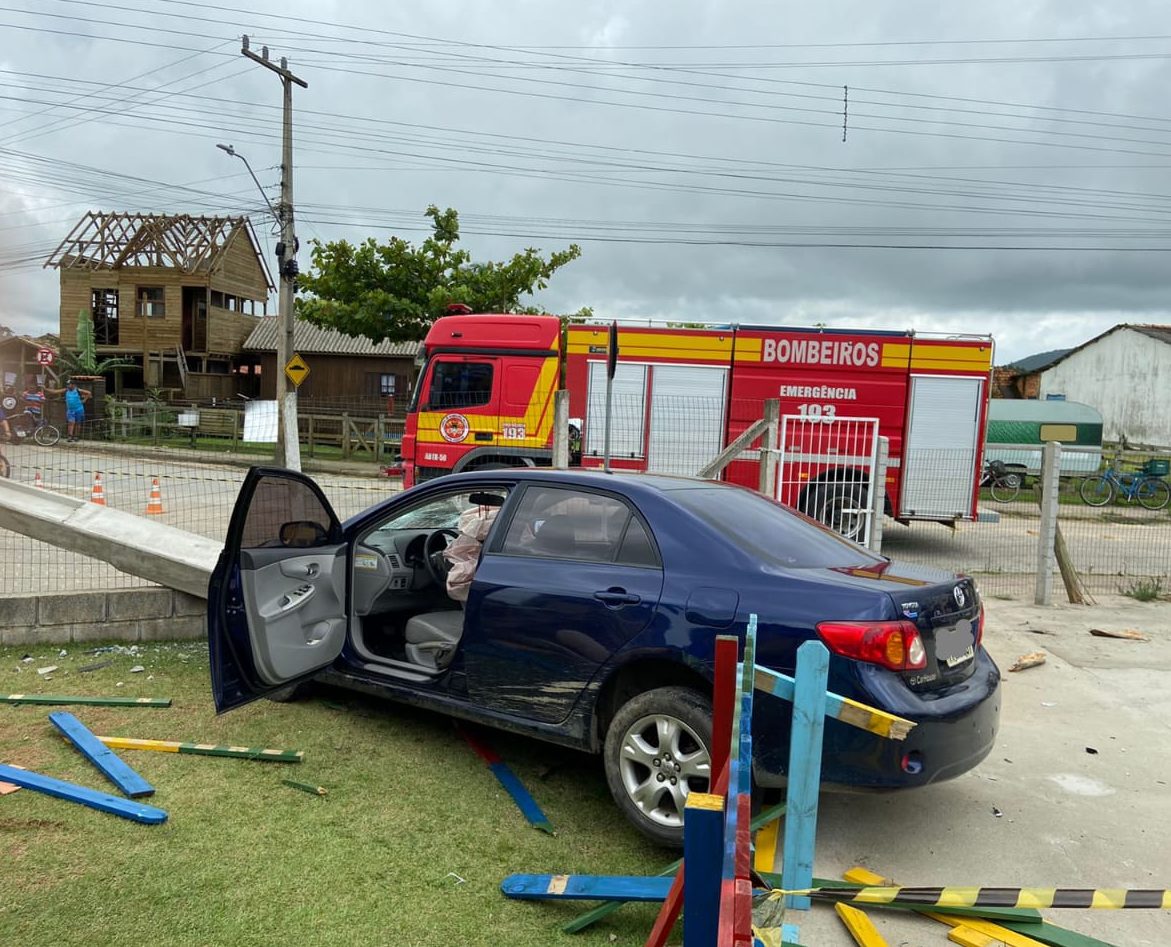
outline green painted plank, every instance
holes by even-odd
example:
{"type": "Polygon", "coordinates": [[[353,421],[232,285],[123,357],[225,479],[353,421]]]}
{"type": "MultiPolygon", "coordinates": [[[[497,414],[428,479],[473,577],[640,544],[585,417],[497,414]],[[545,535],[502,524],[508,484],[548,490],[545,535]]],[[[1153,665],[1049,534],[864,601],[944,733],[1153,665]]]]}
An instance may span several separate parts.
{"type": "MultiPolygon", "coordinates": [[[[1109,943],[1045,922],[1038,924],[1022,923],[1018,921],[1002,920],[998,922],[1004,927],[1028,936],[1050,947],[1114,947],[1109,943]]],[[[952,913],[950,908],[947,913],[952,913]]]]}
{"type": "Polygon", "coordinates": [[[171,707],[172,698],[93,697],[64,695],[22,694],[0,694],[0,702],[16,704],[67,705],[171,707]]]}

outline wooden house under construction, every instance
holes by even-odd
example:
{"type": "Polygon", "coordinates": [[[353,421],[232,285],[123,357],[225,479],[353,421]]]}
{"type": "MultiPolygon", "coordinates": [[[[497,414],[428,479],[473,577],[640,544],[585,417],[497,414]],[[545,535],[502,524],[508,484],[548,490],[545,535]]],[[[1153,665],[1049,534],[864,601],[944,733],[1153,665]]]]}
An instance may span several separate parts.
{"type": "Polygon", "coordinates": [[[267,299],[274,286],[248,218],[87,212],[45,263],[60,273],[60,339],[69,348],[76,336],[79,313],[86,309],[92,314],[98,359],[116,356],[132,361],[137,368],[122,371],[117,384],[126,389],[164,388],[186,399],[232,398],[237,392],[240,366],[255,361],[254,356],[241,357],[243,344],[267,312],[267,299]]]}

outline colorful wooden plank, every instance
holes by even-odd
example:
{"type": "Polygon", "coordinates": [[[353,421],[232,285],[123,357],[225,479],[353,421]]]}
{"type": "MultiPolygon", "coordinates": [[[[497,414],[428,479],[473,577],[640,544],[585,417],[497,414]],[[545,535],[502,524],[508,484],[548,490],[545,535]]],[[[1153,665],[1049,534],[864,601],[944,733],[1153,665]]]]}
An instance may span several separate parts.
{"type": "MultiPolygon", "coordinates": [[[[713,740],[711,773],[715,774],[714,788],[710,788],[711,793],[723,795],[727,792],[728,768],[726,763],[730,738],[726,739],[724,734],[730,734],[731,720],[735,711],[736,663],[740,639],[734,636],[718,636],[716,640],[713,688],[713,740]],[[720,730],[715,729],[716,721],[720,721],[720,730]],[[720,644],[725,639],[731,643],[720,644]]],[[[684,883],[684,866],[680,864],[668,893],[643,947],[663,947],[681,913],[684,883]]]]}
{"type": "MultiPolygon", "coordinates": [[[[826,692],[826,714],[847,724],[890,739],[903,740],[915,726],[914,722],[897,716],[832,692],[826,692]]],[[[754,684],[756,689],[793,703],[795,692],[794,678],[774,670],[757,665],[755,669],[754,684]]]]}
{"type": "Polygon", "coordinates": [[[144,824],[159,824],[167,820],[167,813],[160,809],[138,802],[117,797],[40,774],[0,764],[0,779],[28,789],[144,824]]]}
{"type": "Polygon", "coordinates": [[[754,869],[757,873],[774,871],[780,840],[780,819],[771,822],[762,827],[755,835],[754,846],[754,869]]]}
{"type": "Polygon", "coordinates": [[[502,759],[486,744],[461,727],[457,727],[465,741],[486,764],[501,785],[508,793],[531,826],[550,835],[556,834],[546,815],[521,781],[502,759]]]}
{"type": "MultiPolygon", "coordinates": [[[[622,907],[625,902],[611,901],[602,904],[574,918],[561,928],[565,933],[578,933],[622,907]]],[[[757,831],[771,822],[775,822],[784,815],[785,807],[784,803],[779,803],[761,811],[752,821],[752,830],[757,831]]],[[[658,873],[660,877],[669,877],[674,875],[683,863],[682,858],[673,862],[658,873]]]]}
{"type": "Polygon", "coordinates": [[[728,773],[729,788],[725,813],[719,921],[717,938],[719,944],[734,947],[751,944],[752,937],[751,883],[749,877],[751,858],[751,834],[750,830],[752,753],[751,726],[753,693],[752,674],[754,666],[757,617],[754,613],[749,619],[745,637],[743,661],[739,664],[736,685],[736,707],[732,720],[728,773]]]}
{"type": "MultiPolygon", "coordinates": [[[[829,651],[820,641],[806,641],[798,650],[788,771],[787,808],[784,837],[782,874],[789,889],[810,888],[812,877],[826,707],[826,686],[828,675],[829,651]]],[[[786,897],[786,908],[808,910],[812,904],[808,895],[786,897]]]]}
{"type": "Polygon", "coordinates": [[[67,739],[125,795],[132,798],[152,795],[156,791],[142,776],[132,769],[101,741],[72,714],[68,712],[57,711],[49,714],[49,720],[67,739]]]}
{"type": "Polygon", "coordinates": [[[0,702],[15,704],[62,705],[114,706],[123,707],[136,706],[159,707],[171,707],[172,698],[99,697],[33,694],[2,694],[0,698],[0,702]]]}
{"type": "Polygon", "coordinates": [[[684,884],[683,916],[684,920],[683,947],[712,947],[716,942],[720,888],[720,852],[723,833],[724,797],[714,794],[691,792],[687,798],[684,821],[684,860],[688,867],[684,884]]]}
{"type": "MultiPolygon", "coordinates": [[[[926,916],[952,927],[966,929],[986,938],[997,947],[1045,947],[1040,942],[1031,937],[1017,933],[993,923],[972,918],[966,919],[947,915],[928,912],[926,916]]],[[[983,943],[976,947],[984,947],[983,943]]]]}
{"type": "MultiPolygon", "coordinates": [[[[1003,947],[1003,942],[981,933],[969,927],[955,927],[948,933],[948,940],[962,947],[1003,947]]],[[[837,905],[838,908],[845,905],[837,905]]]]}
{"type": "MultiPolygon", "coordinates": [[[[1107,942],[1060,927],[1049,922],[1043,922],[1031,924],[1013,920],[1000,920],[1000,926],[1020,934],[1024,934],[1049,947],[1114,947],[1107,942]]],[[[948,915],[954,915],[957,910],[949,908],[948,915]]]]}
{"type": "Polygon", "coordinates": [[[128,749],[236,758],[287,763],[302,763],[304,752],[300,750],[288,750],[228,745],[206,744],[120,737],[99,736],[98,739],[107,746],[114,749],[128,749]]]}
{"type": "Polygon", "coordinates": [[[887,941],[882,936],[875,926],[873,922],[863,911],[846,904],[840,903],[835,904],[835,910],[858,947],[888,947],[887,941]]]}
{"type": "Polygon", "coordinates": [[[735,670],[739,656],[740,638],[729,635],[719,635],[715,641],[715,668],[722,667],[732,669],[723,674],[716,674],[713,683],[712,743],[710,773],[719,773],[724,769],[728,761],[735,696],[735,670]]]}
{"type": "Polygon", "coordinates": [[[609,900],[651,902],[664,900],[672,884],[672,878],[659,876],[620,876],[515,874],[507,877],[501,884],[501,890],[506,897],[521,900],[609,900]]]}

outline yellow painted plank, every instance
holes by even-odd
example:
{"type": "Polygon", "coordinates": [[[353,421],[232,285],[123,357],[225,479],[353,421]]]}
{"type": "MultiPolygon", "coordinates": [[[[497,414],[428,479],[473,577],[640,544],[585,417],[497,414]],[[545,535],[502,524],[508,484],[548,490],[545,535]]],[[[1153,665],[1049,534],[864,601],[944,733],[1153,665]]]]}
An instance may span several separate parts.
{"type": "Polygon", "coordinates": [[[890,884],[890,880],[861,866],[857,866],[850,869],[843,874],[844,880],[857,884],[875,887],[890,884]]]}
{"type": "Polygon", "coordinates": [[[948,939],[961,947],[1003,947],[1003,942],[990,937],[970,927],[965,926],[953,928],[948,935],[948,939]]]}
{"type": "Polygon", "coordinates": [[[110,737],[100,737],[101,741],[107,746],[113,749],[141,749],[178,753],[180,744],[177,742],[145,739],[110,737]]]}
{"type": "Polygon", "coordinates": [[[780,838],[779,828],[781,820],[777,819],[769,822],[756,833],[755,842],[754,867],[757,872],[774,872],[776,863],[780,838]]]}
{"type": "Polygon", "coordinates": [[[976,918],[952,916],[940,913],[926,912],[924,916],[956,928],[967,928],[991,939],[993,945],[1008,947],[1045,947],[1044,943],[996,924],[976,918]]]}
{"type": "Polygon", "coordinates": [[[851,935],[858,947],[888,947],[887,943],[868,916],[862,911],[843,903],[836,903],[835,910],[851,935]]]}

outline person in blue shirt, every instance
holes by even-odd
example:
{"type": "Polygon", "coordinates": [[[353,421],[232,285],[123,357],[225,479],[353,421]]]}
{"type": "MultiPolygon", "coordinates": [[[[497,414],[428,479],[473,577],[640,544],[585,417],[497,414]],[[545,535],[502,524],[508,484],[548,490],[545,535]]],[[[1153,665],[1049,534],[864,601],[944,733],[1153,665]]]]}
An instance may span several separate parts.
{"type": "Polygon", "coordinates": [[[77,434],[79,426],[85,423],[85,402],[92,396],[89,391],[78,388],[73,379],[69,379],[65,389],[46,389],[51,394],[64,394],[67,428],[67,442],[78,442],[77,434]]]}

